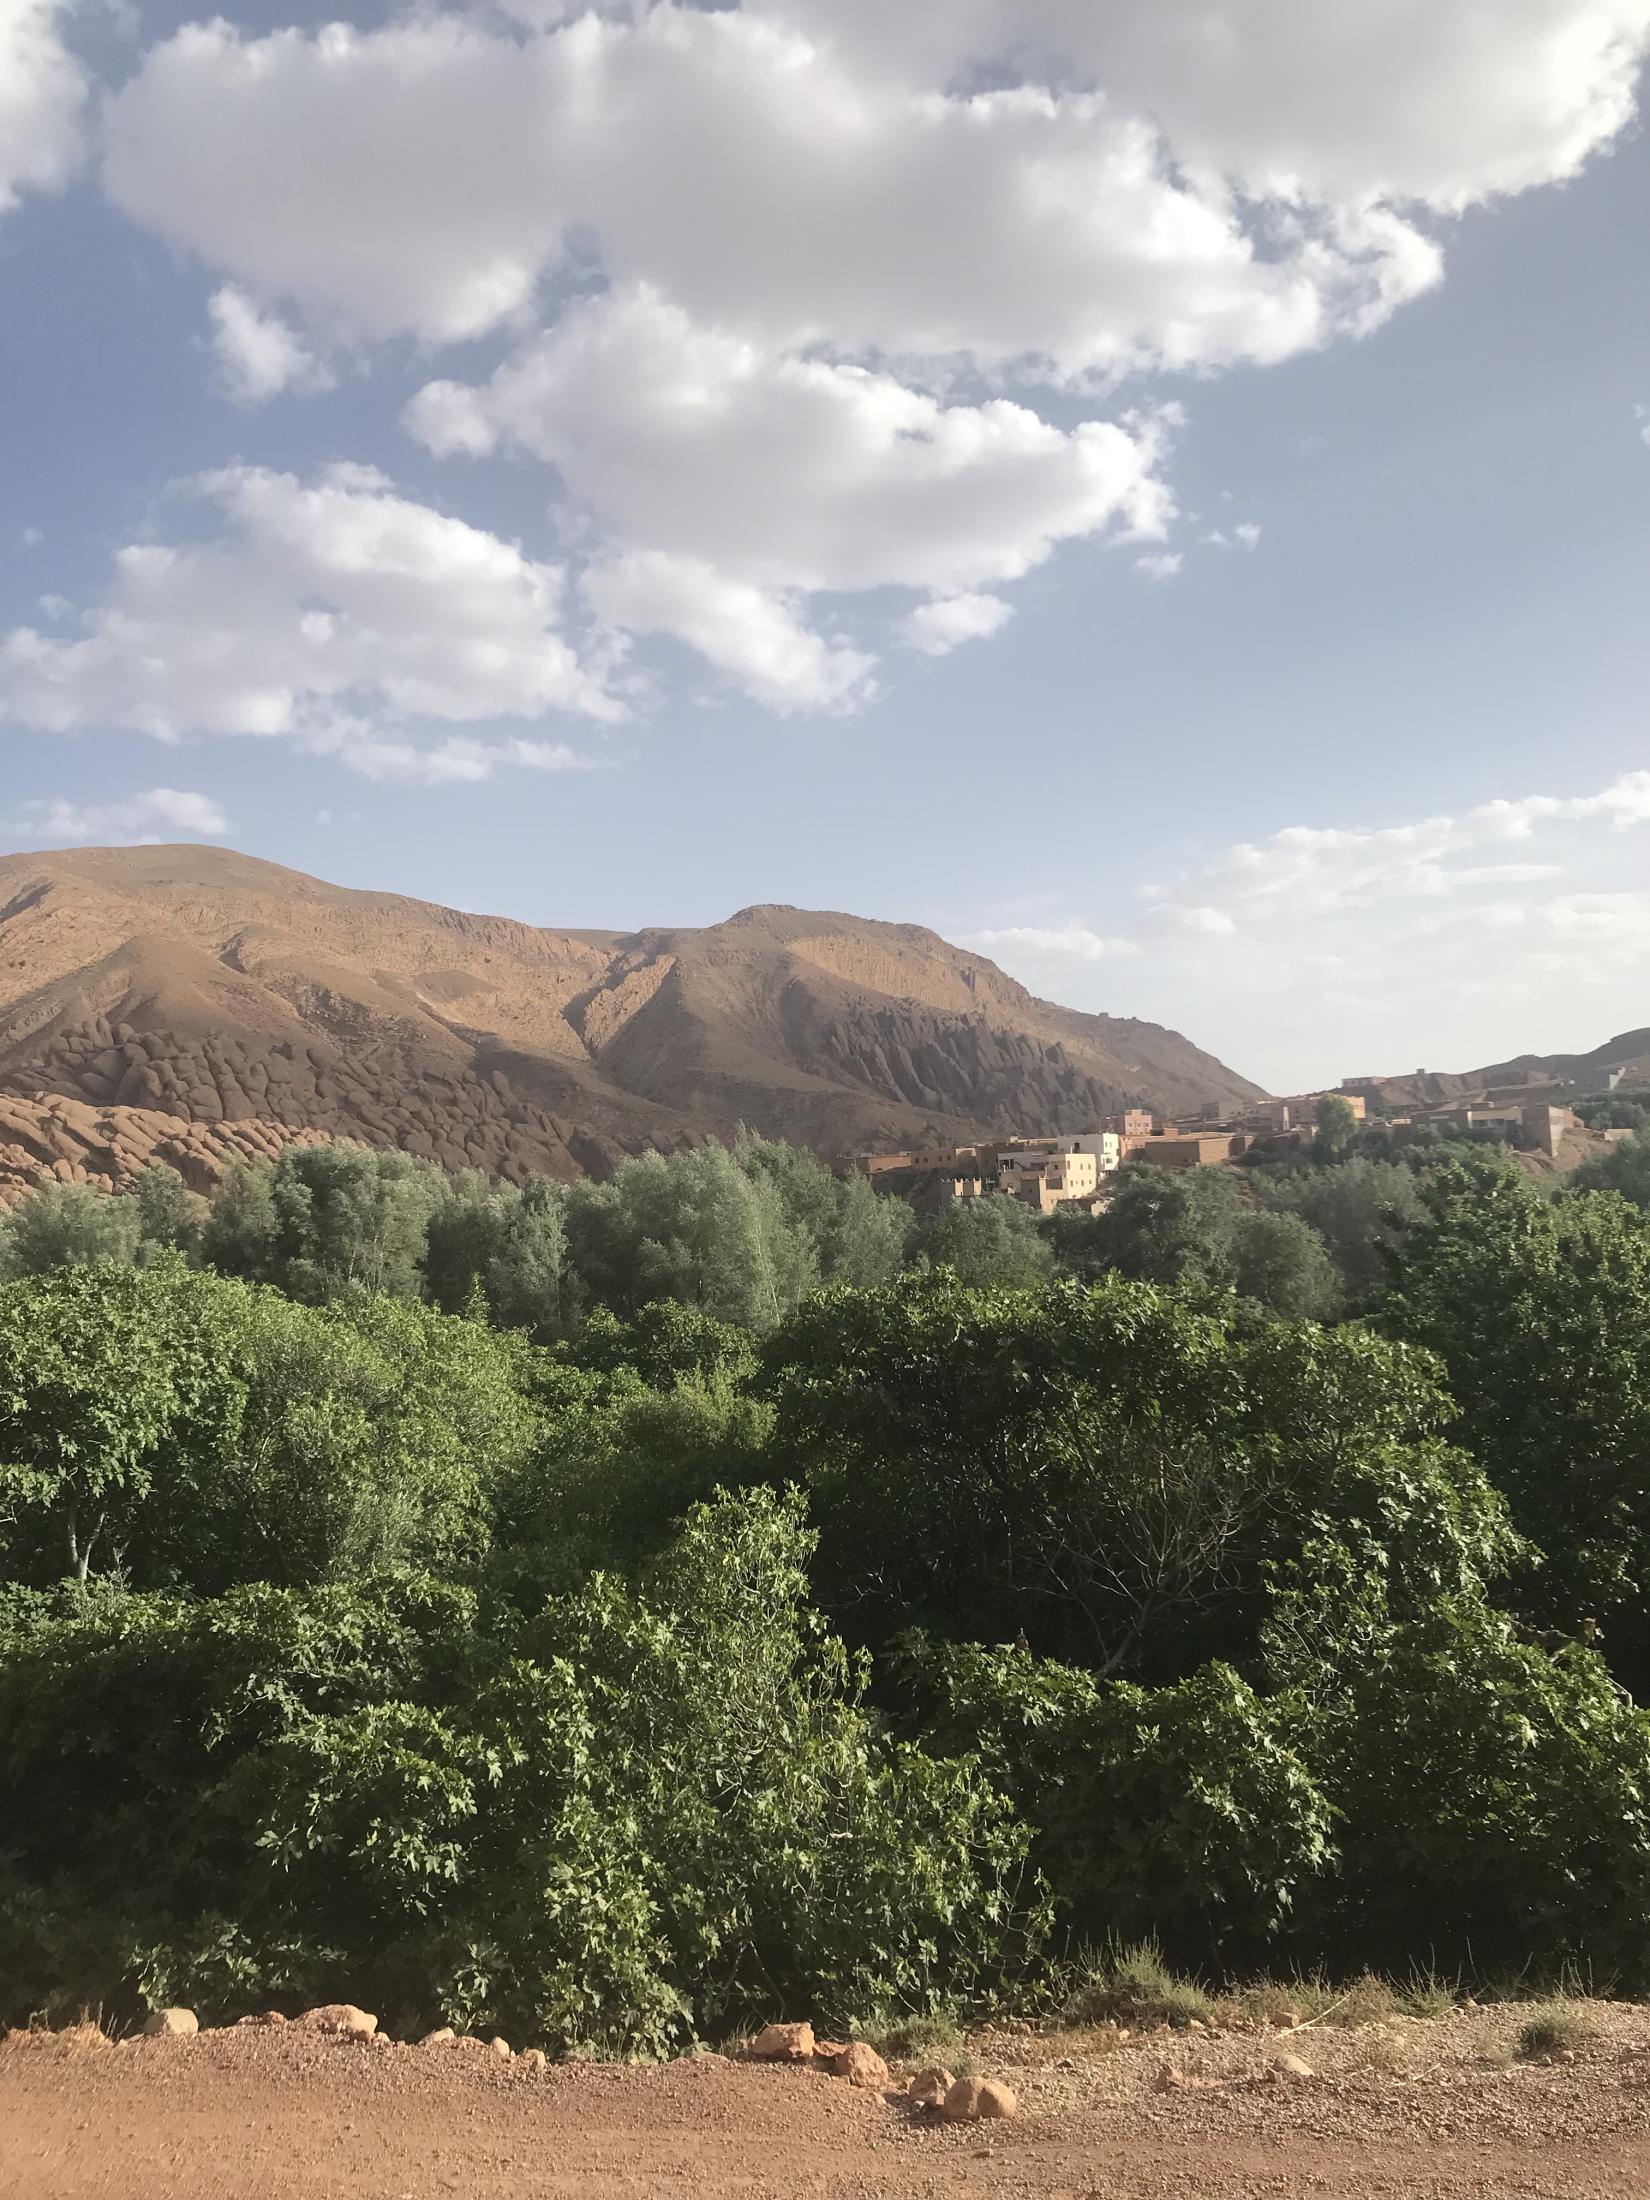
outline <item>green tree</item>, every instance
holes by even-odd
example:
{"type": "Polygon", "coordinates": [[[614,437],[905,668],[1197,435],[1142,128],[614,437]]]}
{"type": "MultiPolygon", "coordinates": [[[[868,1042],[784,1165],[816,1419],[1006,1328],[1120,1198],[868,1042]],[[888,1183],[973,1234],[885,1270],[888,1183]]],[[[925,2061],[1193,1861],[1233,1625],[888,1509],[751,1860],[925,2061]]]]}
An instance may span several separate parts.
{"type": "Polygon", "coordinates": [[[94,1562],[119,1557],[179,1429],[221,1390],[225,1358],[204,1279],[193,1278],[174,1260],[145,1273],[112,1263],[74,1266],[0,1286],[0,1527],[15,1571],[26,1553],[43,1546],[45,1563],[84,1584],[94,1562]]]}
{"type": "Polygon", "coordinates": [[[0,1277],[17,1278],[40,1275],[77,1264],[112,1262],[130,1264],[136,1256],[140,1234],[140,1212],[135,1202],[111,1197],[84,1185],[50,1183],[34,1191],[8,1214],[0,1213],[0,1277]]]}
{"type": "Polygon", "coordinates": [[[1613,1665],[1637,1691],[1650,1674],[1650,1633],[1643,1596],[1650,1579],[1650,1221],[1618,1195],[1594,1193],[1548,1201],[1513,1173],[1482,1177],[1440,1170],[1429,1193],[1434,1225],[1415,1240],[1402,1285],[1382,1314],[1384,1325],[1438,1354],[1461,1410],[1457,1433],[1505,1493],[1518,1525],[1546,1556],[1519,1592],[1527,1613],[1573,1634],[1585,1618],[1602,1620],[1613,1665]]]}
{"type": "Polygon", "coordinates": [[[1253,1171],[1251,1180],[1262,1207],[1273,1213],[1297,1216],[1311,1226],[1328,1247],[1351,1307],[1369,1308],[1392,1284],[1414,1231],[1424,1225],[1428,1214],[1418,1177],[1413,1169],[1378,1159],[1353,1157],[1332,1168],[1262,1166],[1253,1171]]]}
{"type": "Polygon", "coordinates": [[[1228,1288],[1236,1281],[1235,1238],[1245,1213],[1244,1195],[1236,1179],[1225,1169],[1169,1171],[1144,1163],[1129,1163],[1119,1173],[1115,1195],[1093,1225],[1092,1255],[1100,1267],[1141,1282],[1228,1288]]]}
{"type": "Polygon", "coordinates": [[[722,1146],[707,1145],[673,1156],[650,1154],[623,1163],[610,1184],[576,1184],[567,1195],[566,1222],[572,1264],[591,1300],[624,1317],[662,1298],[672,1300],[757,1331],[773,1328],[818,1283],[818,1252],[809,1231],[788,1218],[779,1188],[766,1173],[751,1177],[722,1146]]]}
{"type": "Polygon", "coordinates": [[[1650,1211],[1650,1139],[1641,1132],[1616,1145],[1607,1153],[1583,1163],[1571,1176],[1567,1189],[1575,1193],[1612,1192],[1620,1195],[1642,1211],[1650,1211]]]}
{"type": "Polygon", "coordinates": [[[214,1199],[202,1243],[203,1257],[223,1273],[274,1284],[294,1298],[317,1304],[351,1291],[416,1298],[422,1295],[426,1234],[431,1219],[447,1196],[447,1181],[438,1166],[406,1154],[344,1145],[287,1148],[273,1164],[248,1165],[232,1170],[214,1199]]]}
{"type": "Polygon", "coordinates": [[[1054,1255],[1039,1227],[1038,1215],[1023,1201],[1001,1196],[951,1201],[919,1221],[911,1242],[915,1260],[954,1271],[960,1281],[974,1287],[1029,1288],[1048,1282],[1054,1271],[1054,1255]]]}
{"type": "Polygon", "coordinates": [[[1295,1214],[1259,1212],[1244,1216],[1233,1235],[1234,1288],[1272,1313],[1291,1318],[1323,1320],[1333,1317],[1342,1303],[1340,1278],[1323,1240],[1309,1224],[1295,1214]]]}
{"type": "Polygon", "coordinates": [[[1114,1278],[1092,1288],[972,1291],[943,1271],[909,1276],[879,1292],[821,1294],[768,1347],[779,1411],[772,1471],[805,1477],[821,1530],[820,1589],[828,1609],[873,1644],[914,1623],[948,1636],[1003,1641],[1022,1633],[1038,1649],[1100,1670],[1179,1678],[1209,1657],[1252,1658],[1272,1568],[1298,1563],[1327,1536],[1420,1600],[1502,1571],[1516,1550],[1499,1503],[1476,1467],[1439,1438],[1448,1409],[1428,1360],[1359,1330],[1272,1321],[1232,1301],[1207,1311],[1175,1293],[1114,1278]]]}
{"type": "Polygon", "coordinates": [[[1331,1093],[1320,1096],[1315,1113],[1316,1133],[1313,1152],[1319,1161],[1332,1164],[1345,1160],[1352,1153],[1358,1134],[1358,1121],[1350,1104],[1340,1095],[1331,1093]]]}

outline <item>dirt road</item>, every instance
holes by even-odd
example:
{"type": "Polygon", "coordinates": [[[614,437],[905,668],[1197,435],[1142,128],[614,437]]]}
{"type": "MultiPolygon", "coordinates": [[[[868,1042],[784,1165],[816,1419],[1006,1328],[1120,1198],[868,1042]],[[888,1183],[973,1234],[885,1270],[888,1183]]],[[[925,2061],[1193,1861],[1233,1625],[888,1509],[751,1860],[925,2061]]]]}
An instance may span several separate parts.
{"type": "Polygon", "coordinates": [[[94,2048],[20,2034],[0,2044],[0,2192],[9,2200],[164,2200],[189,2194],[245,2200],[423,2200],[451,2193],[505,2200],[608,2200],[608,2196],[692,2195],[701,2200],[1263,2200],[1600,2200],[1650,2191],[1650,2022],[1639,2012],[1614,2013],[1570,2066],[1508,2065],[1501,2042],[1508,2023],[1489,2012],[1378,2035],[1314,2033],[1310,2083],[1271,2080],[1272,2038],[1142,2043],[1104,2055],[1052,2052],[1082,2042],[993,2040],[992,2066],[1020,2090],[1024,2112],[1012,2124],[937,2128],[890,2101],[816,2074],[702,2058],[659,2067],[564,2066],[539,2073],[475,2049],[363,2048],[286,2030],[239,2030],[94,2048]],[[1165,2060],[1203,2080],[1206,2090],[1158,2091],[1165,2060]]]}

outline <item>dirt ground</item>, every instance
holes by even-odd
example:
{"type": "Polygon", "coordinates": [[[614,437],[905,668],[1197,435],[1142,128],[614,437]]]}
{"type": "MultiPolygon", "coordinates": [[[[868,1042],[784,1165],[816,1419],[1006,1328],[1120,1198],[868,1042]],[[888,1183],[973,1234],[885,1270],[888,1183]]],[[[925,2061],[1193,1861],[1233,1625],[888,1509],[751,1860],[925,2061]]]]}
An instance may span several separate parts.
{"type": "Polygon", "coordinates": [[[97,2046],[43,2033],[0,2040],[0,2193],[7,2200],[150,2200],[195,2194],[234,2200],[421,2200],[450,2193],[522,2200],[690,2194],[704,2200],[1184,2200],[1489,2200],[1600,2200],[1650,2192],[1650,2010],[1589,2004],[1589,2036],[1570,2063],[1528,2064],[1508,2055],[1526,2010],[1467,2010],[1431,2020],[1279,2035],[1268,2030],[1111,2043],[1102,2035],[989,2034],[974,2044],[981,2068],[1016,2087],[1023,2111],[1012,2123],[949,2127],[821,2074],[707,2057],[648,2067],[504,2064],[478,2045],[363,2047],[281,2027],[97,2046]],[[1276,2080],[1270,2065],[1284,2047],[1311,2062],[1311,2079],[1276,2080]],[[1202,2085],[1160,2090],[1166,2065],[1202,2085]]]}

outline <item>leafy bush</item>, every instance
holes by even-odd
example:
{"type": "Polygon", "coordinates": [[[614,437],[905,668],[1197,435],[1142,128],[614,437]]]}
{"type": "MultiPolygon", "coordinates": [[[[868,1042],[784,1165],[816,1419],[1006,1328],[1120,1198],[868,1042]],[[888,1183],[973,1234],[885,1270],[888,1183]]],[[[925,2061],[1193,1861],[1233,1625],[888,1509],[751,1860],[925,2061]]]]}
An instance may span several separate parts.
{"type": "Polygon", "coordinates": [[[0,1898],[0,1975],[9,2019],[64,1997],[131,2009],[138,2000],[183,1999],[212,2017],[259,2000],[334,1998],[346,1989],[392,2017],[491,2026],[569,2050],[657,2053],[707,2028],[797,2005],[840,2025],[933,2006],[1033,1956],[1047,1923],[1023,1871],[1026,1835],[971,1762],[943,1762],[888,1737],[860,1699],[864,1676],[805,1610],[806,1537],[794,1507],[760,1494],[699,1509],[641,1591],[601,1576],[522,1630],[492,1637],[463,1593],[415,1581],[293,1592],[257,1587],[197,1606],[144,1597],[96,1601],[76,1617],[41,1616],[0,1662],[0,1785],[17,1798],[0,1898]]]}

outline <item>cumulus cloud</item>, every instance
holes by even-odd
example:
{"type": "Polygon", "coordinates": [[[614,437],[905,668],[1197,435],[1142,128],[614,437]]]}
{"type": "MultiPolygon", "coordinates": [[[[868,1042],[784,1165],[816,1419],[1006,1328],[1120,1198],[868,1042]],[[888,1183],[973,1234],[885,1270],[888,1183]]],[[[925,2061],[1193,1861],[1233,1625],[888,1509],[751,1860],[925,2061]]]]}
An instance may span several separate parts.
{"type": "Polygon", "coordinates": [[[157,843],[169,837],[222,838],[234,830],[229,818],[215,799],[196,791],[157,787],[105,805],[83,805],[61,796],[23,802],[19,814],[0,825],[0,830],[22,840],[37,840],[59,846],[73,844],[133,845],[157,843]]]}
{"type": "Polygon", "coordinates": [[[621,554],[588,584],[602,615],[633,629],[675,633],[763,698],[837,704],[865,687],[848,654],[800,638],[795,605],[811,595],[900,587],[948,599],[917,612],[906,636],[933,653],[1002,626],[1011,607],[978,593],[980,583],[1012,581],[1043,562],[1059,542],[1114,527],[1136,536],[1160,533],[1172,506],[1157,473],[1163,424],[1085,421],[1067,432],[1008,399],[949,405],[888,375],[857,366],[783,355],[725,331],[702,328],[651,291],[588,301],[505,361],[486,385],[427,384],[408,409],[408,426],[437,453],[481,454],[503,443],[555,466],[565,489],[621,554]]]}
{"type": "Polygon", "coordinates": [[[738,680],[751,695],[779,710],[842,710],[870,698],[872,660],[847,644],[834,644],[807,628],[784,597],[726,577],[704,561],[660,552],[636,552],[619,556],[586,574],[584,596],[601,618],[630,631],[671,635],[738,680]]]}
{"type": "Polygon", "coordinates": [[[473,335],[520,310],[575,237],[587,234],[615,282],[654,282],[698,319],[786,344],[1002,362],[1038,358],[1067,376],[1139,362],[1189,365],[1276,358],[1377,319],[1438,277],[1437,246],[1410,218],[1566,177],[1627,123],[1650,20],[1648,0],[1393,0],[1376,10],[1309,0],[1111,0],[905,0],[756,0],[716,10],[645,2],[611,17],[530,5],[521,38],[454,15],[249,39],[223,23],[188,28],[160,46],[110,105],[108,187],[126,209],[238,279],[363,334],[473,335]]]}
{"type": "Polygon", "coordinates": [[[991,955],[1027,956],[1034,959],[1061,958],[1091,963],[1139,954],[1138,945],[1127,938],[1107,937],[1082,924],[1055,927],[1020,926],[985,929],[965,936],[965,943],[991,955]]]}
{"type": "MultiPolygon", "coordinates": [[[[1172,886],[1149,889],[1142,905],[1047,928],[1020,926],[972,936],[1019,975],[1033,979],[1058,957],[1071,969],[1070,998],[1083,992],[1082,966],[1132,950],[1152,976],[1152,1008],[1280,1090],[1308,1089],[1350,1071],[1412,1070],[1418,1055],[1462,1069],[1528,1048],[1594,1047],[1611,1032],[1644,1023],[1644,987],[1650,979],[1650,905],[1635,829],[1650,824],[1650,771],[1634,771],[1587,795],[1510,798],[1396,826],[1288,828],[1261,841],[1237,843],[1172,886]],[[1266,1034],[1271,1057],[1256,1056],[1256,1033],[1266,1034]]],[[[1091,1003],[1116,1010],[1115,979],[1091,1003]]]]}
{"type": "Polygon", "coordinates": [[[58,34],[65,8],[55,0],[0,0],[0,215],[13,208],[24,189],[48,190],[62,186],[78,162],[81,149],[81,119],[87,93],[83,73],[58,34]]]}
{"type": "Polygon", "coordinates": [[[623,708],[585,668],[562,629],[563,574],[512,544],[401,495],[372,468],[337,465],[306,482],[293,475],[239,465],[179,486],[179,493],[215,516],[220,530],[203,540],[131,543],[117,552],[110,587],[69,638],[22,627],[0,637],[0,719],[53,732],[119,725],[172,741],[191,734],[285,737],[369,771],[438,778],[476,777],[499,762],[543,763],[508,743],[430,739],[431,724],[538,718],[563,710],[611,722],[623,708]]]}
{"type": "MultiPolygon", "coordinates": [[[[1169,509],[1158,436],[1125,419],[1054,427],[1044,415],[1051,385],[1098,403],[1124,376],[1276,362],[1371,330],[1442,278],[1442,223],[1465,206],[1566,178],[1626,126],[1650,29],[1650,0],[1186,0],[744,0],[737,6],[506,0],[497,13],[417,11],[378,27],[244,33],[221,21],[188,27],[158,45],[107,105],[105,186],[115,204],[214,271],[216,343],[232,383],[248,400],[317,379],[329,346],[412,336],[430,348],[504,331],[513,349],[485,383],[436,374],[408,410],[407,424],[435,453],[530,455],[557,469],[602,615],[686,643],[755,695],[786,708],[839,707],[872,691],[862,646],[838,639],[815,599],[893,586],[925,599],[901,629],[914,648],[953,647],[972,611],[1069,541],[1108,529],[1160,538],[1169,509]]],[[[1253,549],[1249,522],[1225,540],[1253,549]]]]}
{"type": "Polygon", "coordinates": [[[902,634],[908,646],[928,656],[941,657],[970,640],[989,639],[1014,617],[1014,608],[1001,598],[987,594],[969,593],[937,599],[920,606],[903,621],[902,634]]]}
{"type": "Polygon", "coordinates": [[[1466,812],[1383,828],[1286,828],[1260,843],[1237,843],[1215,862],[1174,888],[1153,890],[1154,905],[1166,918],[1185,923],[1196,917],[1223,916],[1226,930],[1282,914],[1303,920],[1341,909],[1369,909],[1380,903],[1431,900],[1489,887],[1535,884],[1554,876],[1554,865],[1460,860],[1504,843],[1529,840],[1541,827],[1596,822],[1620,829],[1650,821],[1650,771],[1629,772],[1597,794],[1571,798],[1537,796],[1488,802],[1466,812]]]}
{"type": "Polygon", "coordinates": [[[292,328],[278,316],[265,311],[235,285],[224,285],[215,292],[209,304],[213,343],[225,392],[237,403],[254,407],[288,390],[309,391],[330,387],[332,376],[292,328]]]}
{"type": "Polygon", "coordinates": [[[1137,568],[1149,579],[1155,582],[1166,581],[1178,575],[1183,567],[1183,555],[1177,552],[1150,552],[1136,559],[1137,568]]]}

